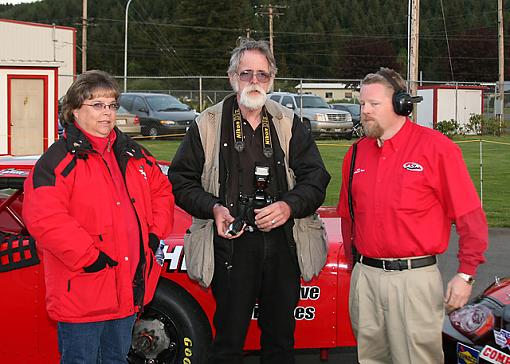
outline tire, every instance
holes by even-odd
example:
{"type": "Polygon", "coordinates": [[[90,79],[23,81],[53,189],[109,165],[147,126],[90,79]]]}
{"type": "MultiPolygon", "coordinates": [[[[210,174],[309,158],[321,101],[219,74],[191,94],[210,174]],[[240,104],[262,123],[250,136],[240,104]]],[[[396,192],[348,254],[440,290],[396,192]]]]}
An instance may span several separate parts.
{"type": "Polygon", "coordinates": [[[302,122],[306,130],[311,133],[312,132],[311,127],[311,125],[310,120],[309,120],[305,118],[304,117],[302,122]]]}
{"type": "Polygon", "coordinates": [[[155,137],[152,139],[156,139],[155,136],[156,138],[159,134],[158,130],[155,126],[151,126],[150,128],[149,126],[148,132],[148,136],[155,137]]]}
{"type": "Polygon", "coordinates": [[[206,364],[208,351],[212,340],[211,328],[208,319],[200,306],[187,291],[173,282],[165,279],[160,279],[153,301],[146,307],[140,318],[135,324],[131,349],[128,356],[128,362],[132,364],[175,364],[179,363],[196,364],[206,364]]]}

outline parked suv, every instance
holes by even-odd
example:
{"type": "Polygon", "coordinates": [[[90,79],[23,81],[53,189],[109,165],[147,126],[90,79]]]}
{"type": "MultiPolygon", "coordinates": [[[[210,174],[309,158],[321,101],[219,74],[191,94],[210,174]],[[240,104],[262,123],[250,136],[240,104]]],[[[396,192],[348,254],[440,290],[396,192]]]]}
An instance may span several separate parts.
{"type": "Polygon", "coordinates": [[[184,135],[189,126],[198,114],[192,109],[188,105],[184,104],[174,97],[168,94],[146,93],[136,93],[122,93],[119,100],[122,107],[139,117],[140,121],[142,135],[149,136],[167,135],[170,136],[180,136],[184,135]]]}
{"type": "Polygon", "coordinates": [[[301,118],[307,129],[311,131],[314,137],[325,136],[342,136],[348,138],[352,137],[352,130],[353,126],[351,114],[345,111],[331,109],[322,97],[309,94],[297,94],[282,92],[276,92],[269,95],[271,99],[293,110],[296,115],[301,118]]]}

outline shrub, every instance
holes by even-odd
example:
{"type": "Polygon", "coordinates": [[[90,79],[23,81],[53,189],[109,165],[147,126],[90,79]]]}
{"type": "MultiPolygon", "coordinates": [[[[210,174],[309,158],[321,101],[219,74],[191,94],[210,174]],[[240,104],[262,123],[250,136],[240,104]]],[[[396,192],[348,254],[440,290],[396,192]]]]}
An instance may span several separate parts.
{"type": "Polygon", "coordinates": [[[439,131],[449,138],[452,139],[454,135],[458,134],[459,130],[459,125],[456,120],[452,119],[448,120],[444,120],[436,123],[435,128],[435,129],[439,131]]]}
{"type": "Polygon", "coordinates": [[[490,135],[501,136],[503,133],[506,127],[506,122],[504,119],[501,124],[501,126],[498,119],[494,117],[485,117],[482,119],[481,128],[481,134],[484,135],[490,135]]]}

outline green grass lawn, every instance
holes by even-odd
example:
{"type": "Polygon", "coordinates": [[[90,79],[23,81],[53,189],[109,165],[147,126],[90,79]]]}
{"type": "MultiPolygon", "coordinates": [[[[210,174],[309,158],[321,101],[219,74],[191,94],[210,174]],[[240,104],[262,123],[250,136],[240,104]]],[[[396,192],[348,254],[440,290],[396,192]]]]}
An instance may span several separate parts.
{"type": "MultiPolygon", "coordinates": [[[[483,137],[482,149],[483,175],[483,204],[491,227],[510,227],[510,135],[500,137],[483,137]]],[[[353,141],[339,140],[318,140],[317,143],[326,166],[332,178],[328,187],[325,205],[337,205],[339,188],[341,181],[341,167],[344,155],[353,141]]],[[[479,137],[466,136],[453,139],[461,147],[468,169],[480,195],[480,146],[479,137]]],[[[155,140],[141,139],[137,140],[147,148],[159,159],[171,161],[181,141],[167,140],[155,140]]]]}

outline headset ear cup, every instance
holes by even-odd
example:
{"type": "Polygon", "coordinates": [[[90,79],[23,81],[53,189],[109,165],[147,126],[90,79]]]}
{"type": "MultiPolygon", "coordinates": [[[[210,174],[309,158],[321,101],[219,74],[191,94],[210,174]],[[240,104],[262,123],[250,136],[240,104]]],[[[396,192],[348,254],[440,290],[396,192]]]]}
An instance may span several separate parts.
{"type": "Polygon", "coordinates": [[[393,107],[396,114],[403,116],[407,116],[412,113],[413,109],[412,97],[407,92],[403,90],[395,91],[392,99],[393,103],[393,107]]]}

